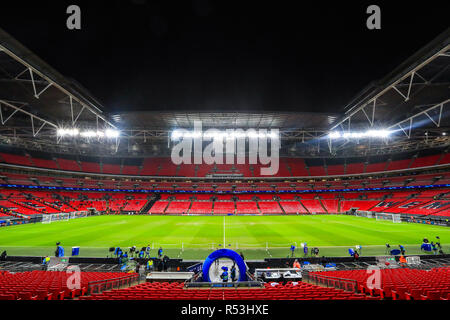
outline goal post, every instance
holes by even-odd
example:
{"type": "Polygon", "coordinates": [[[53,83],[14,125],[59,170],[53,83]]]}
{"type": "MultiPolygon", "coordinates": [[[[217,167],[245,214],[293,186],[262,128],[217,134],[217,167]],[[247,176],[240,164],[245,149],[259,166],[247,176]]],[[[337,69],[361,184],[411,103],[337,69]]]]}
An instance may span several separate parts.
{"type": "Polygon", "coordinates": [[[373,218],[372,212],[370,211],[364,211],[356,210],[354,214],[359,217],[373,218]]]}
{"type": "Polygon", "coordinates": [[[43,224],[47,224],[58,221],[67,221],[71,219],[79,218],[83,217],[87,217],[87,212],[85,211],[78,211],[76,212],[66,213],[62,213],[44,214],[41,221],[43,224]]]}
{"type": "Polygon", "coordinates": [[[87,211],[78,211],[74,212],[71,212],[70,215],[70,219],[80,218],[85,217],[87,217],[87,211]]]}
{"type": "Polygon", "coordinates": [[[401,216],[400,214],[386,213],[377,212],[376,215],[376,220],[384,220],[391,221],[394,223],[401,223],[401,216]]]}

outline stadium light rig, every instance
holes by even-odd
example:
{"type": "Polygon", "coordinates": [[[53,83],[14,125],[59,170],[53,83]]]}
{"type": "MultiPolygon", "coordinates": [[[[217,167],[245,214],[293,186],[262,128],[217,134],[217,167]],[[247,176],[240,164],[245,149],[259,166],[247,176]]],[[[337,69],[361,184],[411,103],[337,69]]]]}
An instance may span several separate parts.
{"type": "Polygon", "coordinates": [[[95,137],[102,138],[104,137],[109,138],[118,138],[120,135],[120,131],[112,129],[107,129],[103,131],[101,130],[88,130],[80,131],[79,129],[75,128],[59,128],[57,131],[57,135],[62,137],[67,136],[75,137],[80,136],[84,138],[97,138],[95,137]]]}
{"type": "Polygon", "coordinates": [[[392,132],[388,130],[369,130],[365,132],[342,132],[342,133],[337,131],[331,132],[328,134],[328,138],[333,139],[338,139],[342,138],[347,139],[352,139],[373,138],[388,138],[392,132]]]}

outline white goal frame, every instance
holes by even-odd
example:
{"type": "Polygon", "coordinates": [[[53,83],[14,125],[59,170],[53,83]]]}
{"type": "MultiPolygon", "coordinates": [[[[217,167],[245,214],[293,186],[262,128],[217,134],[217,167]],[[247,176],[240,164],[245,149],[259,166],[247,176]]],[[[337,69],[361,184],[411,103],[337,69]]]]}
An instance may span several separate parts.
{"type": "Polygon", "coordinates": [[[44,214],[42,217],[42,221],[40,221],[44,224],[49,224],[53,222],[60,221],[67,221],[71,219],[79,218],[83,217],[87,217],[87,211],[78,211],[76,212],[64,213],[44,214]]]}
{"type": "Polygon", "coordinates": [[[355,213],[356,216],[369,218],[373,218],[373,215],[371,211],[362,211],[356,210],[355,213]]]}
{"type": "Polygon", "coordinates": [[[375,215],[376,216],[376,220],[389,220],[393,222],[394,223],[401,223],[401,216],[400,214],[388,213],[376,212],[375,215]]]}

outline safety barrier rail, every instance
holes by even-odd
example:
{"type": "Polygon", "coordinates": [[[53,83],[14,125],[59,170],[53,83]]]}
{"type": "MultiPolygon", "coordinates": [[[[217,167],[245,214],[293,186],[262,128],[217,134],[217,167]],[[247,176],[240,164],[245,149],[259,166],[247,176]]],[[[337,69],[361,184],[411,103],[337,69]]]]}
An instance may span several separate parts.
{"type": "Polygon", "coordinates": [[[129,275],[110,279],[94,281],[89,282],[88,285],[87,296],[96,293],[100,293],[104,291],[115,289],[119,289],[124,287],[128,287],[132,285],[139,284],[140,280],[139,274],[131,274],[129,275]]]}
{"type": "Polygon", "coordinates": [[[238,282],[240,281],[236,282],[186,282],[185,284],[185,288],[245,288],[261,288],[263,287],[263,283],[259,281],[246,281],[238,282]]]}
{"type": "Polygon", "coordinates": [[[358,285],[357,281],[352,279],[338,278],[324,275],[312,274],[311,272],[303,271],[302,275],[304,275],[302,281],[321,286],[331,287],[357,293],[359,292],[358,285]]]}

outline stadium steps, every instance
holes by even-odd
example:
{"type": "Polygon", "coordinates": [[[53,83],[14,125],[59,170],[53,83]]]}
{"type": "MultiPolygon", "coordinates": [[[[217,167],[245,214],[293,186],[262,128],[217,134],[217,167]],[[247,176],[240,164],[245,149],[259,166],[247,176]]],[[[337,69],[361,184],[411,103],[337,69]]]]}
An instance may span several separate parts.
{"type": "Polygon", "coordinates": [[[31,164],[35,167],[37,167],[37,166],[33,160],[33,158],[28,154],[26,154],[26,157],[28,157],[31,164]]]}
{"type": "MultiPolygon", "coordinates": [[[[161,169],[161,164],[159,163],[155,173],[155,175],[159,175],[158,174],[161,169]]],[[[169,203],[170,205],[170,200],[169,203]]]]}
{"type": "Polygon", "coordinates": [[[193,201],[194,200],[190,200],[190,203],[188,209],[186,213],[189,214],[192,207],[193,201]]]}
{"type": "Polygon", "coordinates": [[[281,209],[282,213],[285,214],[286,214],[286,213],[283,207],[280,203],[279,199],[276,200],[276,201],[281,209]]]}
{"type": "MultiPolygon", "coordinates": [[[[305,165],[305,168],[308,173],[308,176],[311,176],[311,174],[308,166],[305,165]]],[[[303,204],[302,203],[302,205],[303,205],[303,204]]]]}
{"type": "MultiPolygon", "coordinates": [[[[14,204],[20,207],[30,210],[34,211],[38,214],[43,214],[45,213],[37,209],[30,206],[28,206],[24,204],[12,199],[9,199],[7,200],[14,204]]],[[[24,215],[26,215],[25,213],[24,215]]]]}
{"type": "Polygon", "coordinates": [[[436,163],[436,165],[439,165],[443,158],[445,157],[446,153],[444,152],[442,152],[441,156],[439,158],[436,163]]]}
{"type": "Polygon", "coordinates": [[[297,200],[302,206],[306,211],[308,214],[312,214],[311,213],[307,207],[300,201],[302,200],[297,200]]]}
{"type": "Polygon", "coordinates": [[[293,175],[290,165],[286,162],[286,166],[288,171],[290,174],[290,176],[294,176],[293,175]]]}
{"type": "Polygon", "coordinates": [[[407,167],[407,169],[411,168],[412,164],[416,161],[417,157],[411,157],[411,158],[407,167]]]}
{"type": "Polygon", "coordinates": [[[79,160],[77,159],[75,159],[75,161],[78,167],[78,170],[76,171],[82,171],[82,168],[79,160]]]}
{"type": "Polygon", "coordinates": [[[388,169],[391,163],[392,163],[392,159],[387,159],[389,160],[385,162],[385,167],[384,165],[383,171],[388,171],[388,169]]]}
{"type": "Polygon", "coordinates": [[[258,209],[259,214],[262,214],[259,204],[259,201],[255,200],[256,206],[258,209]]]}
{"type": "Polygon", "coordinates": [[[156,201],[157,200],[148,200],[144,206],[143,206],[139,212],[139,213],[143,214],[144,213],[148,213],[148,212],[156,201]]]}
{"type": "Polygon", "coordinates": [[[140,213],[148,213],[153,206],[161,197],[159,194],[156,194],[155,198],[153,199],[148,200],[146,204],[143,206],[139,212],[140,213]]]}
{"type": "Polygon", "coordinates": [[[321,204],[321,206],[327,214],[329,213],[326,207],[322,202],[322,199],[318,199],[320,204],[321,204]]]}
{"type": "Polygon", "coordinates": [[[56,164],[56,167],[59,169],[57,170],[62,170],[60,166],[58,161],[54,158],[52,158],[56,164]]]}
{"type": "Polygon", "coordinates": [[[34,197],[33,200],[38,202],[47,207],[57,210],[61,210],[61,208],[57,207],[59,206],[54,205],[51,203],[46,201],[42,198],[38,197],[34,197]]]}
{"type": "Polygon", "coordinates": [[[195,165],[194,170],[194,176],[197,177],[198,175],[198,165],[195,165]]]}

